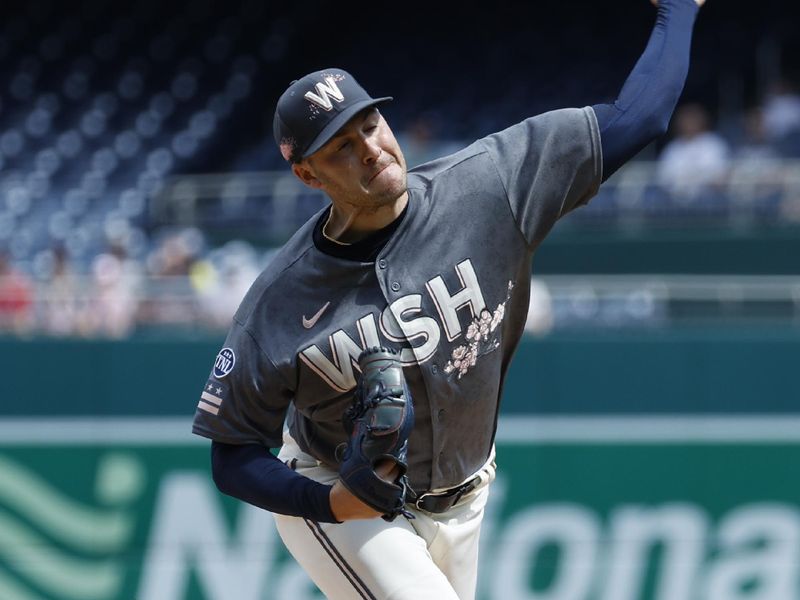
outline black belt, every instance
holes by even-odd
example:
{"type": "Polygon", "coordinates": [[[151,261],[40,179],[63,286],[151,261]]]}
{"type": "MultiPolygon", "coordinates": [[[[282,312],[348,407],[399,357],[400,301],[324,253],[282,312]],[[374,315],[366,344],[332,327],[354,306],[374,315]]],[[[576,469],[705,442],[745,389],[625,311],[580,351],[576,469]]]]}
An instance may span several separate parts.
{"type": "Polygon", "coordinates": [[[466,494],[472,491],[477,487],[481,480],[479,476],[475,477],[460,485],[446,490],[435,492],[416,492],[410,489],[410,495],[409,502],[418,509],[432,513],[441,513],[445,512],[451,508],[466,494]]]}

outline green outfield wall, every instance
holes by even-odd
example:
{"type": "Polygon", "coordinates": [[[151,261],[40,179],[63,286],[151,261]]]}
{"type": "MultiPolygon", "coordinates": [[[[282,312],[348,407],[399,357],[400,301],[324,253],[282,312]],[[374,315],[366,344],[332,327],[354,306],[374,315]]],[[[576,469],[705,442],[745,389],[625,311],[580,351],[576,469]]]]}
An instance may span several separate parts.
{"type": "MultiPolygon", "coordinates": [[[[480,600],[797,600],[800,596],[800,419],[796,370],[800,338],[789,329],[566,334],[522,343],[509,377],[497,438],[498,473],[483,525],[480,600]]],[[[2,341],[0,357],[4,366],[0,423],[0,600],[311,600],[321,596],[282,548],[270,514],[219,495],[209,476],[207,441],[190,434],[191,412],[221,339],[167,340],[141,337],[121,342],[86,342],[59,340],[2,341]]]]}
{"type": "Polygon", "coordinates": [[[756,222],[742,222],[739,227],[729,225],[691,228],[684,226],[671,229],[661,222],[659,227],[643,227],[639,231],[633,222],[622,231],[611,229],[570,227],[566,221],[580,216],[577,210],[559,223],[538,249],[535,260],[535,273],[539,275],[554,274],[647,274],[651,273],[680,274],[797,275],[798,269],[796,256],[800,255],[800,227],[774,225],[759,227],[756,222]]]}
{"type": "MultiPolygon", "coordinates": [[[[622,418],[604,420],[586,437],[587,422],[560,421],[554,428],[522,416],[501,424],[498,446],[499,473],[484,524],[479,598],[487,600],[792,600],[800,597],[800,514],[797,466],[800,462],[800,422],[791,423],[795,432],[757,420],[758,436],[747,432],[748,420],[721,425],[706,421],[707,439],[699,429],[671,429],[658,418],[631,423],[622,418]],[[639,427],[647,436],[630,436],[639,427]]],[[[270,514],[222,497],[210,482],[207,444],[190,439],[187,420],[43,422],[39,419],[0,428],[5,441],[0,442],[0,598],[7,600],[307,600],[319,598],[313,586],[283,550],[270,514]]]]}
{"type": "MultiPolygon", "coordinates": [[[[512,363],[503,399],[503,412],[552,414],[571,413],[795,412],[798,408],[800,377],[796,375],[800,346],[800,327],[731,327],[707,329],[625,330],[561,333],[543,338],[524,338],[512,363]]],[[[189,337],[139,336],[122,341],[91,341],[66,339],[0,340],[2,395],[0,416],[186,415],[192,413],[224,336],[189,337]]]]}

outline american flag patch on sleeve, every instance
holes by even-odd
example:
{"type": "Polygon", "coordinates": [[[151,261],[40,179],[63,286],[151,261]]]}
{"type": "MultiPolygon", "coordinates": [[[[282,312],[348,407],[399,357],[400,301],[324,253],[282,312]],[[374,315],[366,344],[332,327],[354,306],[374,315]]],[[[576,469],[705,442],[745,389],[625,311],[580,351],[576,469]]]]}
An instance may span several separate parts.
{"type": "Polygon", "coordinates": [[[201,394],[201,398],[198,404],[198,408],[212,414],[217,415],[219,411],[219,408],[223,400],[220,395],[222,392],[222,388],[209,383],[201,394]]]}

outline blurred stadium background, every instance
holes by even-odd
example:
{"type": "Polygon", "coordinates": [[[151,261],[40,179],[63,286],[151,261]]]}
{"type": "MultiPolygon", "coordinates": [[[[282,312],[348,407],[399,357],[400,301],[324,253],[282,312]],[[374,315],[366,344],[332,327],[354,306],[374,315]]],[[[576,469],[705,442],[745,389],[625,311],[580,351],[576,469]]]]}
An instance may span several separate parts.
{"type": "MultiPolygon", "coordinates": [[[[0,413],[0,600],[249,600],[317,598],[314,589],[281,549],[269,515],[220,497],[208,476],[206,443],[188,434],[197,396],[241,296],[281,243],[326,200],[294,180],[273,144],[270,126],[274,101],[292,79],[323,66],[343,66],[370,90],[396,98],[384,111],[413,166],[540,111],[612,100],[647,41],[655,11],[647,1],[530,3],[502,1],[483,8],[454,2],[401,4],[239,1],[35,1],[0,5],[0,363],[3,367],[0,413]]],[[[528,331],[509,375],[498,436],[499,477],[485,526],[480,598],[519,600],[800,600],[800,513],[796,467],[800,453],[800,382],[795,370],[800,349],[800,50],[796,2],[709,0],[697,24],[691,72],[670,133],[611,178],[591,204],[561,221],[537,254],[528,331]]]]}

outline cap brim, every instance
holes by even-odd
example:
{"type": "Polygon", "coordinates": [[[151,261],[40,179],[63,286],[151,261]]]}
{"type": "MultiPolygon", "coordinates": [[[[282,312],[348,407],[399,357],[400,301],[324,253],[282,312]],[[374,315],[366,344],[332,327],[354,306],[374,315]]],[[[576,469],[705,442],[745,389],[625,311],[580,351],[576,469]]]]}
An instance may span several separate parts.
{"type": "Polygon", "coordinates": [[[383,97],[375,99],[364,100],[355,103],[344,110],[333,119],[327,125],[311,143],[307,149],[303,152],[303,158],[307,157],[318,150],[334,137],[337,132],[352,118],[358,113],[366,108],[387,102],[393,100],[393,97],[383,97]]]}

